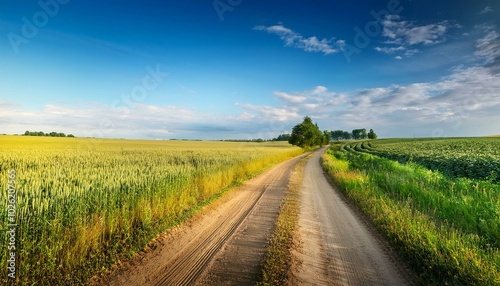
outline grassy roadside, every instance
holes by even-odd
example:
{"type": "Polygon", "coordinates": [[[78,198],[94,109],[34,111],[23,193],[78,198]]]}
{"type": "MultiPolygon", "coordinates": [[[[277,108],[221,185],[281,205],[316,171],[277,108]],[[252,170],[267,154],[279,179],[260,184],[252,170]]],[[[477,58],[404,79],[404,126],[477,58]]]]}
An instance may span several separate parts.
{"type": "Polygon", "coordinates": [[[497,189],[494,185],[482,184],[472,181],[453,181],[439,174],[414,165],[402,165],[396,162],[370,155],[328,151],[323,157],[323,168],[333,179],[341,191],[354,201],[369,216],[380,231],[386,235],[389,241],[408,261],[420,278],[421,285],[500,285],[500,252],[498,246],[498,208],[500,202],[495,194],[497,189]],[[476,183],[482,187],[476,189],[469,187],[476,183]],[[461,189],[460,184],[466,186],[461,189]]]}
{"type": "Polygon", "coordinates": [[[297,228],[300,203],[299,199],[304,167],[311,155],[303,158],[295,167],[291,175],[287,193],[282,204],[278,218],[266,252],[266,255],[262,267],[262,274],[261,281],[256,285],[283,285],[287,283],[290,266],[292,245],[293,241],[293,235],[297,228]]]}

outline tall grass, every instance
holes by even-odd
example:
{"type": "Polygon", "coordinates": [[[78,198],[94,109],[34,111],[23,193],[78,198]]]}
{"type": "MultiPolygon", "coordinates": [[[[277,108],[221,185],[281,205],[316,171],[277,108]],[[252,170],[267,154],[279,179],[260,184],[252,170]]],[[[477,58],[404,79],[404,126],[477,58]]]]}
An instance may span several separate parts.
{"type": "MultiPolygon", "coordinates": [[[[17,282],[24,285],[34,283],[46,285],[85,283],[90,276],[106,269],[115,261],[125,258],[141,248],[158,233],[188,217],[201,206],[224,189],[255,175],[274,164],[301,153],[301,149],[280,143],[244,143],[103,140],[91,143],[90,139],[17,137],[5,136],[0,138],[0,187],[7,189],[7,172],[12,169],[16,171],[18,232],[16,237],[17,247],[17,282]]],[[[3,191],[0,195],[0,208],[7,210],[7,194],[3,191]]],[[[7,269],[7,251],[2,251],[0,256],[2,269],[7,269]]],[[[2,212],[2,230],[7,228],[6,213],[2,212]]],[[[7,236],[2,236],[2,247],[7,245],[7,236]]],[[[0,281],[8,281],[6,274],[1,276],[0,281]]]]}
{"type": "Polygon", "coordinates": [[[451,284],[500,285],[500,185],[485,181],[462,179],[451,179],[437,172],[428,170],[415,164],[403,165],[397,162],[367,154],[360,154],[353,152],[329,152],[323,156],[323,167],[343,191],[360,206],[363,211],[369,215],[380,230],[387,235],[390,241],[409,262],[420,276],[422,284],[444,285],[451,284]]]}

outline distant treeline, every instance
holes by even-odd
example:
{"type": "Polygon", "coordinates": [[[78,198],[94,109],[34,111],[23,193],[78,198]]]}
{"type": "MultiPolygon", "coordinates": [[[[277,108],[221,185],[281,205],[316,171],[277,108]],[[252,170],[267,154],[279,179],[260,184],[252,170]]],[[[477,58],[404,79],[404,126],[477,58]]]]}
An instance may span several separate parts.
{"type": "Polygon", "coordinates": [[[28,131],[28,130],[22,135],[27,136],[38,136],[57,137],[76,137],[72,134],[69,134],[67,135],[63,133],[54,132],[46,133],[45,133],[41,131],[35,132],[37,131],[28,131]]]}
{"type": "MultiPolygon", "coordinates": [[[[334,140],[350,140],[355,139],[353,140],[368,139],[377,139],[377,134],[371,129],[367,132],[365,128],[361,129],[355,129],[350,132],[342,130],[336,130],[332,131],[324,130],[322,135],[329,140],[327,141],[334,140]]],[[[257,139],[253,139],[253,142],[273,141],[287,141],[291,138],[291,134],[285,133],[280,135],[276,138],[270,139],[270,140],[257,139]],[[257,141],[256,140],[261,140],[257,141]]]]}
{"type": "Polygon", "coordinates": [[[288,141],[291,136],[291,134],[280,134],[278,137],[271,139],[253,138],[255,139],[234,139],[222,140],[220,141],[231,142],[263,142],[282,141],[288,141]]]}
{"type": "MultiPolygon", "coordinates": [[[[361,129],[355,129],[350,132],[342,130],[336,130],[332,131],[324,130],[322,135],[329,140],[327,141],[334,140],[350,140],[373,139],[377,139],[377,134],[371,129],[367,132],[365,128],[361,129]]],[[[221,140],[219,141],[234,142],[262,142],[283,141],[287,141],[291,138],[291,134],[287,133],[284,133],[273,139],[264,139],[260,138],[250,139],[235,139],[221,140]]]]}
{"type": "Polygon", "coordinates": [[[270,139],[268,139],[256,138],[254,139],[231,139],[221,140],[219,141],[230,142],[263,142],[274,141],[270,139]]]}
{"type": "Polygon", "coordinates": [[[325,136],[329,135],[330,139],[333,140],[348,140],[355,139],[353,140],[368,139],[377,139],[377,137],[376,133],[375,133],[372,128],[367,134],[366,129],[362,128],[364,129],[355,129],[351,132],[346,131],[342,130],[326,131],[324,131],[325,136]]]}

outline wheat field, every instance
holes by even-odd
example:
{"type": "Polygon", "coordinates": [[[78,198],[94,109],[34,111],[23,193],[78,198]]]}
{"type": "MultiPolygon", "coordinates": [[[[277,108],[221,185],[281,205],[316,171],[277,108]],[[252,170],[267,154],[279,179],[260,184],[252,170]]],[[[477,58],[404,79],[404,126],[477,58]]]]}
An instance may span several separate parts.
{"type": "MultiPolygon", "coordinates": [[[[37,282],[41,284],[83,283],[94,274],[105,271],[117,260],[128,257],[143,247],[152,237],[192,215],[196,210],[229,187],[239,183],[261,172],[272,165],[302,153],[301,149],[282,142],[254,143],[237,142],[112,140],[15,136],[0,136],[0,184],[4,190],[15,184],[15,250],[16,280],[23,284],[37,282]],[[15,178],[9,182],[11,172],[15,174],[15,178]]],[[[2,269],[7,269],[10,252],[6,249],[10,238],[9,234],[2,236],[4,250],[0,256],[2,269]]],[[[2,191],[0,197],[2,211],[9,208],[8,192],[2,191]]],[[[7,230],[12,221],[5,210],[2,214],[2,229],[7,230]]]]}

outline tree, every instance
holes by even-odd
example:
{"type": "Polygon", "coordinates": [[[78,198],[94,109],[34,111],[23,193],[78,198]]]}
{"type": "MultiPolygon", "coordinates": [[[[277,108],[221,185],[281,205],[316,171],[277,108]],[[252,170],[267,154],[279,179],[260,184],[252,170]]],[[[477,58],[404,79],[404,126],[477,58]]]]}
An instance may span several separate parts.
{"type": "Polygon", "coordinates": [[[72,134],[70,134],[66,135],[65,133],[60,132],[56,132],[54,131],[49,133],[45,133],[41,131],[36,132],[36,131],[31,132],[33,131],[26,130],[24,134],[26,136],[37,136],[56,137],[76,137],[72,134]]]}
{"type": "Polygon", "coordinates": [[[352,135],[353,139],[357,140],[362,139],[366,139],[367,137],[366,129],[364,128],[362,129],[355,129],[352,131],[352,135]]]}
{"type": "Polygon", "coordinates": [[[361,139],[367,139],[367,133],[365,128],[361,129],[361,139]]]}
{"type": "Polygon", "coordinates": [[[331,137],[331,132],[326,130],[324,130],[323,133],[324,139],[325,137],[326,145],[329,141],[330,143],[331,137]]]}
{"type": "Polygon", "coordinates": [[[351,133],[347,131],[344,131],[343,134],[343,139],[348,140],[350,140],[352,137],[351,133]]]}
{"type": "Polygon", "coordinates": [[[297,125],[293,127],[291,136],[288,142],[293,145],[298,146],[302,148],[309,148],[314,146],[321,145],[324,143],[325,138],[320,130],[317,125],[313,123],[310,117],[306,116],[301,124],[297,124],[297,125]]]}
{"type": "Polygon", "coordinates": [[[376,134],[373,130],[374,129],[370,129],[369,133],[368,134],[368,138],[371,139],[377,139],[377,135],[376,134]]]}
{"type": "Polygon", "coordinates": [[[359,129],[354,129],[352,132],[352,137],[354,140],[358,140],[360,136],[359,129]]]}
{"type": "Polygon", "coordinates": [[[331,138],[334,140],[347,140],[351,139],[351,133],[347,131],[341,130],[333,130],[335,131],[331,131],[331,138]]]}
{"type": "Polygon", "coordinates": [[[290,137],[291,139],[291,134],[285,133],[286,134],[281,134],[276,138],[273,139],[273,141],[289,141],[290,137]]]}

